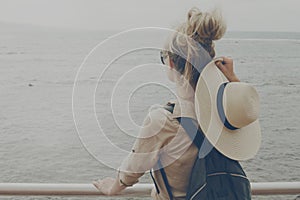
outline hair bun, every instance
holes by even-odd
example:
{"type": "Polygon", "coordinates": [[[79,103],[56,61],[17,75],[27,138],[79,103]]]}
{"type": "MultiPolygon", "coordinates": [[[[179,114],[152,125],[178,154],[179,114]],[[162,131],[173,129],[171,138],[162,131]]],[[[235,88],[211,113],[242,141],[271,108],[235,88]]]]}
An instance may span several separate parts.
{"type": "Polygon", "coordinates": [[[198,8],[194,7],[188,12],[187,29],[187,31],[186,31],[188,35],[196,36],[194,39],[198,40],[198,42],[205,43],[210,43],[214,40],[217,40],[222,38],[225,33],[226,29],[226,25],[223,19],[221,13],[216,10],[215,10],[211,12],[201,12],[198,8]]]}
{"type": "Polygon", "coordinates": [[[199,9],[195,7],[193,7],[193,8],[189,10],[188,15],[188,19],[189,21],[191,17],[197,15],[199,15],[200,17],[201,13],[199,9]]]}

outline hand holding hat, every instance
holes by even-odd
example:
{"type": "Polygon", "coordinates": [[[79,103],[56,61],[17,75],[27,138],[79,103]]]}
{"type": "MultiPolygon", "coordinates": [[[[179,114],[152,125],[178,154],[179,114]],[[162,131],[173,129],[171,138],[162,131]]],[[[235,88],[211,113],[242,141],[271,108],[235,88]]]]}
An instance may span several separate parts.
{"type": "Polygon", "coordinates": [[[230,82],[240,82],[240,81],[237,77],[234,72],[233,65],[233,59],[225,57],[221,57],[220,59],[219,57],[215,63],[216,65],[221,71],[230,82]]]}
{"type": "Polygon", "coordinates": [[[261,135],[260,126],[258,118],[259,112],[259,97],[257,92],[254,87],[246,83],[240,82],[232,82],[238,80],[233,71],[233,63],[231,59],[225,58],[217,58],[207,64],[201,73],[195,91],[195,109],[198,122],[205,136],[216,149],[224,155],[235,160],[246,160],[252,158],[257,152],[260,146],[261,140],[261,135]]]}

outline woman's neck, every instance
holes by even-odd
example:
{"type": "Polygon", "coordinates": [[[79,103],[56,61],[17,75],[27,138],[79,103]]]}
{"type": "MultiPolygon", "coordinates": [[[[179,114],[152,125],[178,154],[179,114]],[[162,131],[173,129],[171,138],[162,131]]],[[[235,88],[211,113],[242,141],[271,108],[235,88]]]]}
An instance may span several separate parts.
{"type": "Polygon", "coordinates": [[[194,102],[194,97],[195,95],[193,87],[190,85],[189,81],[188,81],[181,76],[175,83],[176,83],[176,92],[179,98],[183,100],[194,102]]]}

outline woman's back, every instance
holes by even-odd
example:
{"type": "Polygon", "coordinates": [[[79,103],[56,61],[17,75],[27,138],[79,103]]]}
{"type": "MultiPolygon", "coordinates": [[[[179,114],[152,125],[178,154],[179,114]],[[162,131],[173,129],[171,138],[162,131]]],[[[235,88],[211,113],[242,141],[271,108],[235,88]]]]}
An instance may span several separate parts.
{"type": "MultiPolygon", "coordinates": [[[[181,117],[190,117],[195,119],[194,109],[194,105],[191,101],[184,101],[176,102],[174,108],[173,113],[167,111],[163,108],[159,108],[153,112],[157,112],[156,116],[165,115],[166,119],[164,127],[158,135],[163,144],[162,151],[161,150],[160,160],[164,168],[174,199],[184,199],[186,195],[186,191],[188,186],[191,172],[196,157],[198,153],[197,146],[193,145],[191,140],[176,118],[181,117]],[[181,109],[182,106],[184,110],[181,109]]],[[[154,173],[154,178],[159,188],[160,194],[157,193],[156,188],[152,193],[153,198],[158,199],[169,199],[169,197],[160,171],[156,170],[154,173]]],[[[155,168],[159,168],[156,164],[155,168]]]]}

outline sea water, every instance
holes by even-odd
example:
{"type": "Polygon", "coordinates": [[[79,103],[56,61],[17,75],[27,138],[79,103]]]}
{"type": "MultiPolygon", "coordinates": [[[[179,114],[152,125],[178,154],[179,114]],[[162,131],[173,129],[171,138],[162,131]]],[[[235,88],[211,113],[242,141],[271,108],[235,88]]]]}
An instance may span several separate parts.
{"type": "MultiPolygon", "coordinates": [[[[74,121],[72,109],[72,94],[75,77],[86,55],[99,43],[118,31],[76,31],[58,30],[39,27],[23,26],[2,24],[0,31],[0,156],[0,182],[13,183],[17,182],[42,183],[89,183],[96,179],[116,175],[116,171],[95,159],[80,140],[74,121]]],[[[234,59],[236,72],[240,79],[255,86],[260,94],[261,104],[260,120],[262,132],[262,143],[259,152],[252,160],[241,162],[251,182],[294,181],[299,181],[300,169],[299,124],[300,120],[300,78],[300,33],[290,33],[229,32],[224,38],[216,43],[217,56],[229,56],[234,59]]],[[[95,91],[95,112],[109,141],[122,149],[129,151],[135,139],[129,134],[124,134],[116,124],[109,104],[114,87],[122,74],[132,67],[147,63],[160,64],[159,50],[145,49],[121,58],[111,65],[99,87],[95,91]]],[[[136,125],[141,125],[151,105],[156,104],[162,105],[176,96],[167,88],[156,84],[151,84],[139,88],[130,98],[121,92],[117,99],[128,107],[132,120],[136,125]]],[[[0,199],[71,199],[111,199],[103,197],[0,197],[0,199]]],[[[91,87],[97,83],[100,73],[95,74],[80,81],[82,87],[91,87]]],[[[120,163],[120,158],[110,157],[110,152],[106,152],[105,144],[98,143],[99,151],[103,152],[104,160],[110,160],[117,159],[120,163]]],[[[256,196],[252,199],[292,199],[296,196],[256,196]]],[[[93,133],[99,132],[88,119],[84,130],[93,133]]],[[[143,183],[151,183],[148,172],[139,181],[143,183]]],[[[126,82],[125,87],[133,86],[137,83],[132,78],[126,82]]],[[[137,79],[145,79],[150,75],[142,72],[137,79]]],[[[79,105],[78,109],[84,111],[85,107],[79,105]]],[[[100,58],[98,65],[103,64],[100,58]]],[[[84,101],[85,93],[80,100],[84,101]]]]}

